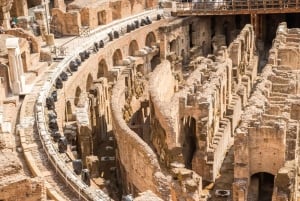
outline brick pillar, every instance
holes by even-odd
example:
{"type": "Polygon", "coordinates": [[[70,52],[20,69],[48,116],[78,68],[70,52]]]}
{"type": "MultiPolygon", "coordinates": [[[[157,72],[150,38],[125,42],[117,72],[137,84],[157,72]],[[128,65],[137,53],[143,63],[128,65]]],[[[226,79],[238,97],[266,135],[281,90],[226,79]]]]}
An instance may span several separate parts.
{"type": "Polygon", "coordinates": [[[65,12],[66,10],[66,3],[65,5],[64,0],[54,0],[54,8],[58,8],[63,11],[65,12]]]}
{"type": "Polygon", "coordinates": [[[11,89],[13,93],[17,95],[24,91],[25,83],[25,79],[23,69],[23,67],[19,45],[19,38],[10,38],[6,39],[6,46],[8,50],[9,66],[9,84],[11,89]]]}

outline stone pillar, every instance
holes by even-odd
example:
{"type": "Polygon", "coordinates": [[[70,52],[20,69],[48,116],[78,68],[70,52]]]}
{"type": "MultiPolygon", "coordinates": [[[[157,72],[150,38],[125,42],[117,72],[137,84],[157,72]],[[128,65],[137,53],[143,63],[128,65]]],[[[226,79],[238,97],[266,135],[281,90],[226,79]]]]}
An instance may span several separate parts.
{"type": "Polygon", "coordinates": [[[8,50],[9,68],[9,84],[13,94],[18,95],[24,91],[25,83],[25,79],[23,69],[23,67],[19,45],[19,38],[7,38],[6,41],[6,46],[8,50]]]}
{"type": "Polygon", "coordinates": [[[145,60],[143,72],[144,74],[145,75],[150,73],[152,69],[151,68],[151,61],[152,55],[151,57],[148,55],[147,54],[145,58],[144,62],[145,60]]]}
{"type": "Polygon", "coordinates": [[[47,34],[46,36],[45,34],[46,44],[49,46],[54,46],[55,44],[54,38],[54,34],[47,34]]]}
{"type": "Polygon", "coordinates": [[[63,11],[66,12],[66,3],[65,5],[64,0],[54,0],[54,8],[58,8],[63,11]]]}
{"type": "Polygon", "coordinates": [[[2,77],[0,77],[0,109],[3,105],[3,100],[5,96],[5,87],[4,89],[5,85],[4,82],[4,78],[2,77]]]}
{"type": "Polygon", "coordinates": [[[232,186],[233,192],[233,201],[243,201],[247,200],[247,195],[248,197],[247,192],[248,186],[246,181],[244,180],[238,180],[234,182],[232,186]]]}
{"type": "Polygon", "coordinates": [[[6,0],[4,4],[3,2],[0,8],[2,12],[0,12],[0,17],[2,21],[2,23],[1,21],[3,27],[5,28],[3,29],[10,29],[10,11],[12,6],[13,0],[6,0]]]}
{"type": "Polygon", "coordinates": [[[160,42],[160,56],[162,60],[166,59],[166,57],[169,51],[168,44],[169,46],[168,41],[167,33],[162,33],[162,36],[160,42]]]}
{"type": "Polygon", "coordinates": [[[91,155],[92,151],[92,137],[91,129],[86,125],[78,125],[79,130],[78,137],[78,146],[80,149],[81,157],[83,164],[84,168],[88,167],[87,166],[86,160],[87,161],[86,157],[90,155],[91,155]]]}
{"type": "Polygon", "coordinates": [[[1,16],[3,20],[2,23],[3,28],[6,29],[10,29],[11,28],[10,23],[10,13],[8,12],[2,13],[2,16],[1,16]]]}

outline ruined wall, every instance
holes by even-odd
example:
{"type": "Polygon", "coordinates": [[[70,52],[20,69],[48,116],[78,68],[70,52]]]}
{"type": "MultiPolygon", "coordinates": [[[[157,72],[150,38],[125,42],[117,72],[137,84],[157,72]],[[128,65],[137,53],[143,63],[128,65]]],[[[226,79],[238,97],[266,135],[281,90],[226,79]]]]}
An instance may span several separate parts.
{"type": "MultiPolygon", "coordinates": [[[[140,188],[150,188],[152,192],[155,184],[156,192],[163,200],[178,200],[182,199],[191,200],[201,200],[202,188],[202,178],[194,172],[183,167],[177,163],[171,164],[171,169],[167,174],[160,172],[160,167],[157,158],[150,146],[140,138],[138,134],[129,129],[129,125],[127,125],[121,111],[123,105],[125,106],[129,100],[127,95],[127,89],[124,84],[125,80],[138,79],[134,76],[130,76],[130,71],[124,69],[123,74],[118,80],[113,89],[112,95],[113,125],[118,144],[118,153],[122,177],[125,182],[125,191],[133,193],[134,195],[142,189],[140,188]],[[145,150],[138,150],[142,148],[145,150]]],[[[168,160],[168,154],[167,152],[165,160],[168,160]]],[[[161,160],[163,154],[159,154],[161,160]]],[[[134,98],[132,98],[131,102],[134,102],[134,98]]],[[[153,134],[157,135],[156,130],[153,134]]],[[[153,130],[158,129],[152,127],[153,130]]],[[[136,85],[130,87],[137,87],[136,85]]],[[[166,67],[164,64],[162,67],[166,67]]],[[[167,149],[162,151],[168,151],[167,149]]]]}
{"type": "Polygon", "coordinates": [[[109,8],[109,4],[110,3],[106,2],[96,7],[87,7],[83,8],[80,10],[81,22],[83,26],[88,26],[92,29],[97,27],[98,25],[102,25],[110,23],[112,20],[111,12],[109,8]]]}
{"type": "Polygon", "coordinates": [[[66,11],[66,5],[64,1],[65,0],[54,0],[53,7],[53,8],[57,8],[63,11],[66,11]]]}
{"type": "Polygon", "coordinates": [[[192,27],[192,37],[189,38],[190,42],[192,42],[193,47],[192,45],[190,52],[190,56],[193,58],[197,58],[195,57],[202,55],[206,56],[207,54],[211,53],[211,34],[212,36],[211,29],[211,18],[209,17],[198,17],[198,19],[197,20],[193,20],[192,27]]]}
{"type": "Polygon", "coordinates": [[[176,86],[176,81],[174,76],[171,70],[171,65],[169,61],[165,60],[159,65],[156,68],[151,75],[149,82],[150,103],[152,116],[151,123],[152,125],[151,140],[161,161],[168,165],[173,161],[178,158],[172,158],[181,152],[173,153],[168,151],[177,148],[175,147],[180,147],[178,135],[179,127],[178,113],[179,109],[178,99],[172,99],[175,92],[176,86]]]}
{"type": "Polygon", "coordinates": [[[11,7],[12,9],[13,0],[4,0],[0,2],[2,3],[1,6],[0,17],[1,21],[0,22],[5,29],[9,29],[10,27],[10,17],[11,19],[10,13],[11,7]]]}
{"type": "Polygon", "coordinates": [[[12,17],[24,16],[28,16],[28,9],[27,0],[22,0],[20,1],[13,1],[13,4],[10,12],[12,17]]]}
{"type": "Polygon", "coordinates": [[[112,101],[111,103],[113,124],[115,136],[118,143],[119,157],[120,162],[124,169],[124,173],[122,176],[127,186],[133,186],[140,192],[145,191],[149,189],[154,192],[160,195],[165,200],[169,200],[167,194],[162,194],[167,192],[169,187],[166,183],[166,179],[161,172],[159,164],[156,156],[148,145],[134,132],[128,127],[125,121],[122,116],[122,107],[125,103],[125,77],[120,77],[120,78],[115,85],[112,92],[112,101]],[[161,186],[164,184],[166,186],[161,186]]]}
{"type": "Polygon", "coordinates": [[[12,183],[4,185],[0,185],[0,199],[3,200],[20,200],[29,201],[44,200],[46,199],[45,195],[45,191],[43,182],[39,179],[20,178],[19,180],[17,179],[12,183]]]}
{"type": "Polygon", "coordinates": [[[173,57],[172,61],[173,60],[181,60],[185,58],[189,57],[190,44],[189,31],[191,27],[190,24],[192,24],[192,19],[194,18],[184,18],[180,19],[176,19],[165,25],[159,28],[160,32],[160,55],[162,59],[166,59],[167,58],[170,60],[168,57],[173,57]]]}
{"type": "MultiPolygon", "coordinates": [[[[46,193],[44,183],[41,179],[37,178],[30,178],[24,175],[23,169],[22,165],[18,159],[16,153],[9,151],[2,146],[2,141],[0,141],[0,148],[1,152],[0,159],[2,162],[0,165],[0,200],[22,200],[29,201],[42,200],[46,199],[46,193]]],[[[0,132],[1,130],[1,124],[0,126],[0,132]]],[[[2,132],[1,135],[5,135],[2,132]]]]}
{"type": "Polygon", "coordinates": [[[298,74],[297,59],[292,58],[299,53],[295,42],[299,36],[295,33],[299,33],[299,29],[287,29],[286,23],[281,23],[277,30],[277,35],[273,42],[273,46],[270,51],[269,64],[264,67],[261,77],[255,80],[254,90],[242,115],[242,122],[236,131],[235,144],[235,163],[234,174],[236,183],[233,186],[240,186],[234,190],[234,200],[239,200],[239,197],[247,196],[247,190],[244,196],[240,188],[248,189],[250,178],[253,174],[260,172],[267,172],[275,175],[275,180],[273,192],[273,200],[293,200],[296,196],[297,182],[294,173],[296,173],[295,165],[299,160],[297,155],[298,147],[297,143],[299,126],[298,119],[298,104],[299,100],[297,87],[298,83],[297,74],[298,74]],[[243,187],[237,184],[243,180],[243,187]]]}
{"type": "Polygon", "coordinates": [[[4,97],[8,97],[7,96],[9,93],[11,89],[10,90],[9,81],[9,67],[6,65],[0,65],[0,72],[1,84],[3,88],[1,91],[4,93],[0,95],[4,95],[5,96],[1,96],[4,100],[4,97]]]}
{"type": "Polygon", "coordinates": [[[56,19],[54,23],[53,21],[53,25],[57,28],[55,28],[56,32],[57,32],[63,35],[79,35],[79,28],[82,26],[79,12],[75,11],[65,12],[57,8],[53,8],[52,11],[53,20],[54,19],[56,19]]]}

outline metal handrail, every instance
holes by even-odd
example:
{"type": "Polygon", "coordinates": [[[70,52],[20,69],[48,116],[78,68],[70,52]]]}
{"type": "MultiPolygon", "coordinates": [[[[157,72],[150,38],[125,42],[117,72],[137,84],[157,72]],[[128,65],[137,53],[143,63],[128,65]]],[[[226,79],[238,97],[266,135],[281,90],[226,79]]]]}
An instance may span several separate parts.
{"type": "Polygon", "coordinates": [[[176,3],[176,7],[177,11],[182,11],[193,10],[207,12],[224,10],[222,11],[244,11],[257,10],[280,9],[297,9],[299,6],[298,0],[237,0],[227,1],[229,0],[221,1],[222,0],[210,1],[205,0],[203,1],[195,1],[191,2],[185,1],[177,1],[176,3]]]}

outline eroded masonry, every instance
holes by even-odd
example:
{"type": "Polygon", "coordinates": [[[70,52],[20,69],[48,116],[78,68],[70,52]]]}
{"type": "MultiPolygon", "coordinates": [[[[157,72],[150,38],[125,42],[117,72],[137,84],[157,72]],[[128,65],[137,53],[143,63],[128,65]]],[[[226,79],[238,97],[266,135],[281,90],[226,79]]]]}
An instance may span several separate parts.
{"type": "Polygon", "coordinates": [[[300,201],[298,160],[299,144],[300,92],[299,85],[300,43],[300,27],[297,1],[246,1],[242,2],[213,1],[185,2],[147,0],[141,1],[124,0],[110,1],[80,0],[65,1],[2,0],[0,4],[0,164],[0,201],[70,200],[169,201],[300,201]]]}

